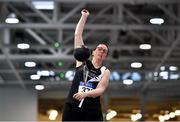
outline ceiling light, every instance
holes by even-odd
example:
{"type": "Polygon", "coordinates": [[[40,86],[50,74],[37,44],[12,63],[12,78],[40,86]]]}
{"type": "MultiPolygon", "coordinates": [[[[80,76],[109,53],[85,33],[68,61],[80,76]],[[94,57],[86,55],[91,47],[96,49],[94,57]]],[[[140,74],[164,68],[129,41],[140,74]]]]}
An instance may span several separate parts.
{"type": "Polygon", "coordinates": [[[174,118],[175,117],[175,113],[174,112],[170,112],[169,116],[170,114],[170,118],[174,118]]]}
{"type": "Polygon", "coordinates": [[[30,76],[30,79],[35,80],[39,80],[40,78],[40,76],[36,74],[34,74],[30,76]]]}
{"type": "Polygon", "coordinates": [[[131,115],[131,121],[137,121],[137,119],[136,115],[132,114],[134,115],[131,115]]]}
{"type": "Polygon", "coordinates": [[[158,117],[160,122],[164,122],[165,121],[165,117],[161,115],[158,117]]]}
{"type": "Polygon", "coordinates": [[[9,15],[8,16],[5,21],[7,23],[12,24],[19,23],[19,20],[14,13],[12,13],[9,15]]]}
{"type": "Polygon", "coordinates": [[[179,116],[180,114],[180,110],[176,110],[175,113],[176,116],[179,116]]]}
{"type": "Polygon", "coordinates": [[[131,76],[132,80],[135,81],[140,81],[141,79],[141,74],[137,72],[133,72],[131,76]]]}
{"type": "Polygon", "coordinates": [[[170,66],[169,69],[171,71],[177,71],[178,68],[175,66],[170,66]]]}
{"type": "Polygon", "coordinates": [[[168,76],[168,72],[167,71],[163,71],[158,74],[163,77],[164,76],[168,76]]]}
{"type": "Polygon", "coordinates": [[[54,1],[32,1],[32,3],[36,9],[43,10],[53,10],[54,8],[54,1]]]}
{"type": "Polygon", "coordinates": [[[175,80],[179,78],[179,74],[170,74],[170,79],[174,79],[175,80]]]}
{"type": "Polygon", "coordinates": [[[107,113],[106,118],[106,120],[110,120],[111,119],[117,115],[117,112],[113,110],[111,110],[111,111],[107,113]]]}
{"type": "Polygon", "coordinates": [[[160,69],[162,71],[166,70],[165,69],[165,66],[161,66],[160,69]]]}
{"type": "Polygon", "coordinates": [[[54,76],[55,74],[55,72],[54,71],[42,70],[41,71],[37,71],[37,75],[42,76],[54,76]]]}
{"type": "Polygon", "coordinates": [[[154,76],[158,76],[158,72],[154,72],[154,76]]]}
{"type": "Polygon", "coordinates": [[[131,119],[132,121],[136,121],[142,118],[142,114],[138,113],[137,114],[133,114],[131,115],[131,119]]]}
{"type": "Polygon", "coordinates": [[[26,49],[30,48],[30,45],[25,43],[19,43],[21,44],[17,44],[17,48],[22,49],[26,49]]]}
{"type": "Polygon", "coordinates": [[[56,110],[50,110],[48,111],[49,117],[49,119],[52,120],[56,120],[56,119],[58,115],[58,111],[56,110]]]}
{"type": "Polygon", "coordinates": [[[36,65],[36,63],[31,61],[27,62],[25,62],[25,66],[28,67],[35,67],[36,65]]]}
{"type": "Polygon", "coordinates": [[[159,25],[164,23],[164,19],[160,18],[152,18],[151,20],[150,18],[150,23],[153,24],[159,24],[159,25]]]}
{"type": "Polygon", "coordinates": [[[141,44],[139,47],[139,48],[144,50],[151,49],[151,45],[149,44],[141,44]]]}
{"type": "Polygon", "coordinates": [[[35,85],[35,89],[38,90],[43,90],[45,88],[44,85],[38,84],[39,85],[35,85]]]}
{"type": "Polygon", "coordinates": [[[123,79],[123,84],[128,85],[129,85],[133,84],[133,80],[129,79],[125,79],[124,81],[123,79]]]}
{"type": "MultiPolygon", "coordinates": [[[[72,81],[74,77],[74,74],[76,74],[72,71],[70,70],[66,72],[65,77],[66,78],[70,81],[72,81]]],[[[59,77],[58,76],[58,78],[59,78],[59,77]]]]}
{"type": "Polygon", "coordinates": [[[134,68],[141,68],[142,67],[142,63],[138,62],[133,62],[132,64],[131,62],[131,67],[134,68]]]}

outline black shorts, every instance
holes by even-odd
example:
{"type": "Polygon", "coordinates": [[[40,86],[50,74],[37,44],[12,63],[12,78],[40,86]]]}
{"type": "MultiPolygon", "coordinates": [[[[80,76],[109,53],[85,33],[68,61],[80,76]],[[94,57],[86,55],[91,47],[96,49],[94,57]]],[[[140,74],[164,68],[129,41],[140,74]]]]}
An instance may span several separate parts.
{"type": "Polygon", "coordinates": [[[62,121],[103,121],[103,119],[102,112],[100,108],[96,109],[83,109],[76,106],[74,106],[70,104],[66,103],[65,106],[62,117],[62,121]]]}

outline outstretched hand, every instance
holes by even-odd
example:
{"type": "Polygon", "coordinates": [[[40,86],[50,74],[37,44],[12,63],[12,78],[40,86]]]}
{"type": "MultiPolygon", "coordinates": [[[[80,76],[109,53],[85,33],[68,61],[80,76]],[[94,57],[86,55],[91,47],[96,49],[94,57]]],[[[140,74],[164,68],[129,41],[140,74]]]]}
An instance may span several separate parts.
{"type": "Polygon", "coordinates": [[[89,14],[90,14],[88,10],[84,9],[81,11],[81,13],[82,15],[89,16],[89,14]]]}

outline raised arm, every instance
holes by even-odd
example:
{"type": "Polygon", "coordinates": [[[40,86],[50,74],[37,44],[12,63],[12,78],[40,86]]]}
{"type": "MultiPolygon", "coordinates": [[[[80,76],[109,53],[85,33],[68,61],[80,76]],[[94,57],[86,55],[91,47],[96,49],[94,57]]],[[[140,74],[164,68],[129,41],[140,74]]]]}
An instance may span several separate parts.
{"type": "MultiPolygon", "coordinates": [[[[74,35],[74,48],[77,48],[83,46],[81,45],[85,45],[84,44],[82,36],[84,28],[84,26],[86,22],[88,15],[89,17],[89,12],[87,10],[83,9],[81,12],[81,14],[82,14],[80,19],[77,25],[76,26],[75,32],[74,35]]],[[[80,66],[82,63],[82,62],[76,60],[76,67],[80,66]]]]}
{"type": "Polygon", "coordinates": [[[87,10],[83,9],[81,12],[81,14],[82,14],[80,19],[77,25],[76,26],[75,32],[74,37],[75,35],[74,40],[74,47],[76,48],[81,46],[84,45],[83,38],[82,40],[82,35],[84,28],[84,26],[86,22],[88,15],[89,17],[89,12],[87,10]]]}

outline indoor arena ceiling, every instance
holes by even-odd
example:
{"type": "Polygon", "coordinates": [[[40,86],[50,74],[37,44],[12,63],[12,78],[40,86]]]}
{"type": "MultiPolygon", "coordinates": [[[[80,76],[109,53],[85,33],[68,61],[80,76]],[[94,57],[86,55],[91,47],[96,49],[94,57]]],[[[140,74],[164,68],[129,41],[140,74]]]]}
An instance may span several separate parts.
{"type": "MultiPolygon", "coordinates": [[[[178,0],[54,0],[54,9],[37,9],[32,0],[0,0],[0,86],[5,87],[10,85],[15,86],[19,86],[26,89],[38,83],[43,83],[48,90],[62,90],[69,86],[70,82],[65,78],[63,77],[64,73],[70,70],[74,70],[75,64],[73,56],[73,40],[75,27],[81,15],[80,11],[84,8],[90,11],[90,15],[84,29],[83,38],[86,45],[92,49],[99,43],[108,43],[110,50],[109,56],[105,63],[105,64],[114,74],[111,79],[110,83],[109,92],[112,93],[111,97],[124,97],[145,94],[151,98],[160,98],[179,99],[180,93],[180,76],[179,78],[180,60],[180,1],[178,0]],[[124,73],[129,73],[128,78],[134,73],[139,73],[140,79],[128,86],[123,84],[122,79],[124,73]],[[56,76],[42,77],[37,81],[29,79],[31,74],[36,74],[39,71],[45,70],[52,71],[56,76]],[[4,21],[13,13],[19,19],[19,23],[15,24],[9,24],[4,21]],[[156,17],[164,19],[164,23],[156,25],[150,23],[150,19],[151,19],[156,17]],[[31,48],[22,50],[17,48],[18,43],[29,43],[31,48]],[[36,67],[30,68],[24,66],[25,61],[32,61],[36,62],[36,67]],[[142,68],[131,68],[131,62],[138,62],[142,63],[142,68]],[[140,44],[151,44],[151,49],[143,50],[139,48],[140,44]],[[176,70],[170,71],[169,69],[170,66],[174,66],[176,70]],[[163,70],[168,75],[164,78],[163,74],[163,70]],[[120,78],[117,81],[115,76],[119,74],[120,78]],[[164,69],[160,68],[164,65],[164,69]],[[171,73],[173,78],[170,78],[171,73]],[[59,65],[56,64],[60,61],[59,65]]],[[[54,93],[48,95],[50,96],[54,93]]]]}

